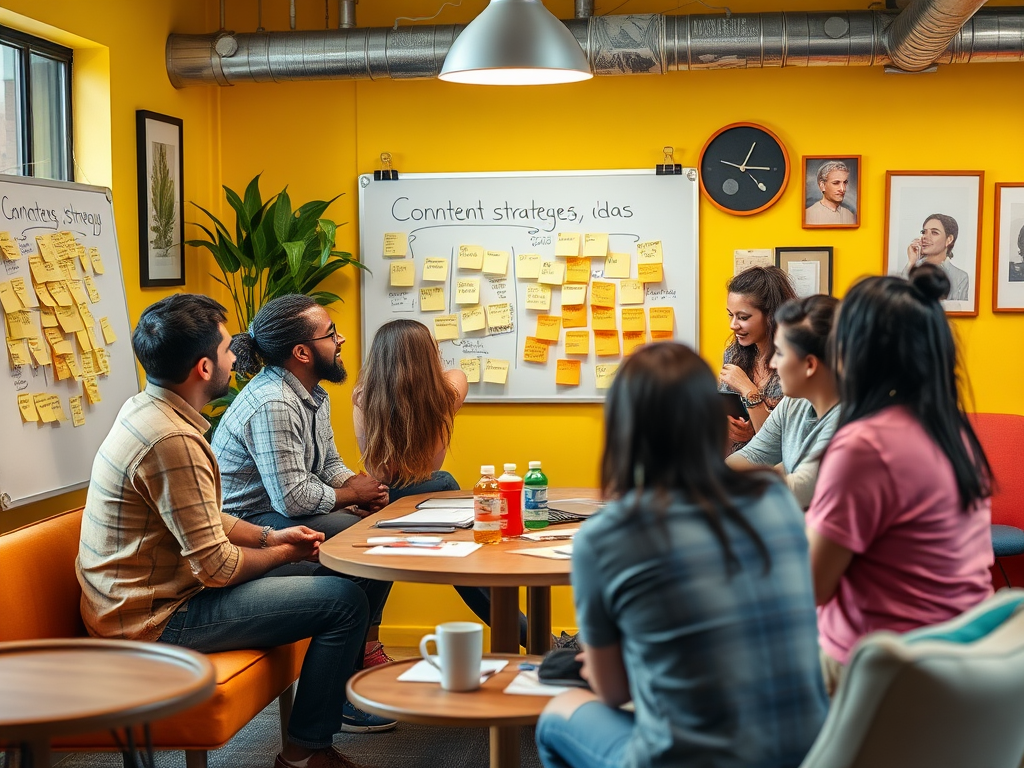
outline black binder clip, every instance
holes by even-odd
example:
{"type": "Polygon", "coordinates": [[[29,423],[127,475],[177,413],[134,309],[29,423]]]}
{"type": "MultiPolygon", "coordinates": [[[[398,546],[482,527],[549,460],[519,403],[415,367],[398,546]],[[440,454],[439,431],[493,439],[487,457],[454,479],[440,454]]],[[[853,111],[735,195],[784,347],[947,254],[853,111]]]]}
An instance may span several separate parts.
{"type": "Polygon", "coordinates": [[[673,162],[673,156],[674,148],[670,146],[663,147],[664,157],[664,162],[656,165],[656,175],[682,175],[682,165],[673,162]]]}
{"type": "Polygon", "coordinates": [[[382,169],[374,171],[374,180],[378,181],[387,180],[398,180],[399,174],[397,170],[393,169],[391,165],[392,157],[391,153],[387,152],[383,152],[380,157],[382,169]]]}

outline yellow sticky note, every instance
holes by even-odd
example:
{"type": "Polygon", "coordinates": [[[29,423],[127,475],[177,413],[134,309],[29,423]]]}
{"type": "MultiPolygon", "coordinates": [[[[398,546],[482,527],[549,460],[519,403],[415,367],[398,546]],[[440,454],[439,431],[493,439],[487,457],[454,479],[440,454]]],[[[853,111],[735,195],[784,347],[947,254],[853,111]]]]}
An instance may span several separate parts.
{"type": "Polygon", "coordinates": [[[509,367],[509,361],[490,358],[487,358],[484,365],[483,381],[486,383],[506,384],[509,367]]]}
{"type": "Polygon", "coordinates": [[[100,275],[104,274],[104,268],[100,252],[97,247],[89,247],[88,252],[89,258],[94,272],[100,275]]]}
{"type": "Polygon", "coordinates": [[[10,357],[11,366],[12,368],[30,364],[31,360],[28,347],[25,339],[7,339],[7,345],[10,357]]]}
{"type": "Polygon", "coordinates": [[[87,249],[83,245],[78,245],[76,248],[77,254],[83,273],[88,274],[91,272],[91,262],[90,262],[87,249]]]}
{"type": "Polygon", "coordinates": [[[64,282],[50,282],[45,286],[58,306],[63,307],[71,307],[75,305],[74,299],[64,282]]]}
{"type": "Polygon", "coordinates": [[[611,385],[618,368],[619,364],[599,364],[595,366],[596,389],[608,389],[611,385]]]}
{"type": "Polygon", "coordinates": [[[651,337],[652,341],[672,340],[674,336],[673,332],[665,331],[651,331],[651,337]]]}
{"type": "Polygon", "coordinates": [[[565,335],[565,353],[575,355],[589,355],[589,342],[590,336],[589,331],[567,331],[565,335]]]}
{"type": "Polygon", "coordinates": [[[642,331],[638,332],[627,331],[623,331],[622,336],[623,354],[627,356],[631,355],[638,348],[646,343],[646,333],[642,331]]]}
{"type": "Polygon", "coordinates": [[[0,253],[5,260],[16,260],[22,257],[20,249],[17,244],[11,237],[10,232],[0,232],[0,253]]]}
{"type": "Polygon", "coordinates": [[[79,346],[80,351],[84,353],[89,353],[93,351],[93,346],[86,330],[84,329],[75,333],[79,346]]]}
{"type": "Polygon", "coordinates": [[[17,396],[19,408],[23,423],[38,423],[39,417],[32,394],[20,394],[17,396]]]}
{"type": "Polygon", "coordinates": [[[631,262],[631,257],[629,253],[609,253],[606,258],[603,273],[604,278],[628,279],[630,274],[631,262]]]}
{"type": "Polygon", "coordinates": [[[44,336],[52,348],[55,355],[62,355],[73,354],[73,349],[70,343],[61,333],[57,328],[46,328],[44,331],[44,336]]]}
{"type": "Polygon", "coordinates": [[[91,349],[90,353],[83,353],[81,357],[81,372],[83,376],[96,376],[98,373],[95,361],[95,358],[91,349]]]}
{"type": "Polygon", "coordinates": [[[495,333],[507,332],[512,330],[511,306],[508,302],[486,305],[487,326],[490,332],[495,333]]]}
{"type": "Polygon", "coordinates": [[[58,263],[58,267],[63,278],[68,281],[76,279],[80,277],[76,261],[73,259],[61,259],[58,263]]]}
{"type": "Polygon", "coordinates": [[[545,342],[534,337],[526,337],[524,346],[523,357],[524,362],[539,363],[547,364],[549,345],[545,342]]]}
{"type": "Polygon", "coordinates": [[[648,241],[637,243],[637,256],[638,264],[661,264],[663,260],[662,242],[659,240],[655,241],[648,241]]]}
{"type": "Polygon", "coordinates": [[[395,261],[390,264],[390,286],[395,287],[412,287],[415,282],[415,278],[414,263],[410,260],[403,259],[399,261],[395,261]]]}
{"type": "Polygon", "coordinates": [[[91,276],[87,275],[84,278],[84,284],[90,300],[93,303],[98,303],[100,300],[100,295],[94,281],[91,276]]]}
{"type": "Polygon", "coordinates": [[[480,289],[480,280],[475,278],[462,278],[457,280],[456,287],[456,304],[463,305],[470,305],[479,303],[480,289]]]}
{"type": "Polygon", "coordinates": [[[620,352],[619,336],[617,331],[612,331],[594,330],[594,339],[595,351],[597,356],[618,356],[620,352]]]}
{"type": "Polygon", "coordinates": [[[45,261],[55,263],[58,261],[58,253],[54,245],[52,235],[36,235],[36,240],[39,253],[45,261]]]}
{"type": "Polygon", "coordinates": [[[622,329],[625,332],[646,332],[646,318],[643,308],[639,307],[632,307],[621,309],[622,329]]]}
{"type": "Polygon", "coordinates": [[[47,393],[40,393],[33,395],[34,405],[40,420],[44,423],[52,423],[57,421],[57,417],[52,410],[51,399],[51,395],[47,393]]]}
{"type": "Polygon", "coordinates": [[[561,312],[562,324],[563,328],[583,328],[587,327],[587,309],[585,305],[581,304],[579,305],[563,305],[561,312]]]}
{"type": "Polygon", "coordinates": [[[645,289],[643,284],[638,280],[622,280],[619,284],[619,301],[621,305],[634,304],[643,304],[645,299],[645,289]]]}
{"type": "Polygon", "coordinates": [[[672,332],[674,324],[674,309],[671,307],[650,307],[650,327],[652,331],[672,332]]]}
{"type": "Polygon", "coordinates": [[[468,383],[479,383],[481,376],[481,364],[479,358],[464,358],[460,360],[460,367],[465,374],[467,378],[468,383]]]}
{"type": "Polygon", "coordinates": [[[567,284],[562,287],[561,294],[561,303],[563,307],[570,305],[581,305],[585,303],[587,291],[587,285],[573,284],[567,284]]]}
{"type": "Polygon", "coordinates": [[[426,282],[444,282],[447,280],[449,268],[449,260],[445,258],[433,257],[428,257],[424,259],[422,279],[426,282]]]}
{"type": "Polygon", "coordinates": [[[71,374],[75,381],[81,380],[82,376],[82,371],[74,354],[69,355],[65,355],[64,360],[71,374]]]}
{"type": "Polygon", "coordinates": [[[55,354],[53,360],[53,368],[55,380],[59,381],[71,378],[71,372],[68,366],[66,356],[55,354]]]}
{"type": "Polygon", "coordinates": [[[445,311],[446,305],[444,292],[441,287],[420,288],[420,310],[425,312],[432,311],[445,311]]]}
{"type": "Polygon", "coordinates": [[[592,318],[592,327],[595,331],[598,330],[608,331],[617,330],[616,315],[614,308],[591,306],[592,318]]]}
{"type": "Polygon", "coordinates": [[[63,409],[62,402],[60,398],[56,395],[50,395],[50,405],[51,411],[57,419],[59,421],[67,421],[67,417],[63,409]]]}
{"type": "Polygon", "coordinates": [[[585,257],[568,257],[566,261],[566,272],[565,279],[567,283],[589,283],[591,275],[591,263],[589,258],[585,257]]]}
{"type": "Polygon", "coordinates": [[[476,245],[460,245],[458,256],[458,269],[481,270],[483,265],[484,253],[484,247],[476,245]]]}
{"type": "Polygon", "coordinates": [[[526,300],[526,308],[534,310],[549,311],[551,303],[551,289],[549,285],[535,284],[527,285],[526,300]]]}
{"type": "Polygon", "coordinates": [[[76,254],[77,246],[74,234],[69,231],[63,231],[53,235],[53,241],[59,257],[61,259],[73,258],[76,254]]]}
{"type": "Polygon", "coordinates": [[[42,328],[57,328],[59,324],[56,317],[55,311],[52,307],[40,306],[39,309],[40,321],[42,328]]]}
{"type": "Polygon", "coordinates": [[[34,308],[39,306],[35,291],[27,285],[23,277],[16,277],[11,280],[11,287],[21,303],[25,308],[34,308]]]}
{"type": "Polygon", "coordinates": [[[42,306],[53,309],[58,305],[49,292],[45,283],[40,283],[35,285],[35,291],[42,306]]]}
{"type": "Polygon", "coordinates": [[[517,255],[516,277],[520,279],[538,279],[540,272],[541,262],[542,260],[540,254],[534,253],[521,253],[517,255]]]}
{"type": "Polygon", "coordinates": [[[645,284],[648,283],[661,282],[663,279],[663,265],[660,263],[655,263],[651,264],[638,264],[638,277],[640,282],[645,284]]]}
{"type": "Polygon", "coordinates": [[[86,328],[77,307],[68,307],[58,306],[55,310],[58,322],[65,333],[71,333],[86,328]]]}
{"type": "Polygon", "coordinates": [[[610,308],[615,308],[615,283],[596,281],[591,284],[591,297],[590,302],[591,306],[610,308]]]}
{"type": "Polygon", "coordinates": [[[5,313],[17,312],[25,308],[20,298],[13,289],[10,282],[5,281],[0,283],[0,303],[5,313]]]}
{"type": "Polygon", "coordinates": [[[69,399],[69,404],[74,427],[83,426],[86,422],[82,400],[82,396],[74,396],[69,399]]]}
{"type": "Polygon", "coordinates": [[[86,399],[91,404],[97,404],[102,401],[97,380],[95,377],[84,377],[82,381],[86,399]]]}
{"type": "Polygon", "coordinates": [[[462,332],[466,332],[484,330],[486,326],[485,312],[482,306],[476,306],[461,311],[461,320],[462,332]]]}
{"type": "Polygon", "coordinates": [[[556,385],[575,386],[579,386],[580,381],[581,361],[575,360],[558,359],[556,363],[556,385]]]}
{"type": "Polygon", "coordinates": [[[587,233],[584,238],[583,251],[583,256],[598,257],[604,258],[608,252],[608,233],[587,233]]]}
{"type": "Polygon", "coordinates": [[[28,339],[28,346],[32,355],[35,360],[37,365],[50,365],[51,359],[47,348],[48,344],[44,344],[40,338],[28,339]]]}
{"type": "Polygon", "coordinates": [[[106,376],[110,374],[110,370],[109,357],[103,347],[95,346],[92,354],[95,362],[95,368],[98,373],[106,376]]]}
{"type": "Polygon", "coordinates": [[[581,248],[581,237],[579,233],[558,233],[556,242],[555,255],[560,257],[579,256],[581,248]]]}
{"type": "Polygon", "coordinates": [[[485,252],[482,269],[485,274],[489,274],[507,276],[508,269],[509,253],[506,251],[495,251],[489,250],[485,252]]]}
{"type": "Polygon", "coordinates": [[[544,261],[541,265],[539,276],[539,282],[544,284],[555,285],[562,285],[564,281],[565,267],[565,262],[548,261],[544,261]]]}
{"type": "Polygon", "coordinates": [[[559,338],[561,327],[561,317],[553,315],[539,315],[537,321],[536,338],[544,341],[557,342],[559,338]]]}
{"type": "Polygon", "coordinates": [[[7,333],[7,337],[14,339],[24,339],[37,338],[39,334],[32,320],[30,311],[25,310],[6,313],[7,333]]]}
{"type": "Polygon", "coordinates": [[[55,281],[60,280],[62,276],[55,263],[47,262],[43,260],[39,255],[29,256],[29,265],[33,280],[38,284],[50,281],[55,281]]]}
{"type": "Polygon", "coordinates": [[[433,317],[434,334],[436,341],[459,339],[459,334],[458,317],[454,314],[433,317]]]}
{"type": "Polygon", "coordinates": [[[408,241],[407,234],[403,232],[390,232],[384,234],[383,243],[383,254],[384,258],[403,258],[407,255],[408,249],[408,241]]]}

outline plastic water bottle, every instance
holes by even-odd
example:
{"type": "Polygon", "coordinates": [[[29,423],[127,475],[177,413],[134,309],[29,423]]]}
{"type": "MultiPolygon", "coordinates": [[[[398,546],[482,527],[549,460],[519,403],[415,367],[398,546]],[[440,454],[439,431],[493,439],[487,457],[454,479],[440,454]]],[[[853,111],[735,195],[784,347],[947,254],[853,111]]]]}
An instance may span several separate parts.
{"type": "Polygon", "coordinates": [[[549,520],[547,496],[548,488],[548,479],[541,469],[541,461],[529,461],[529,470],[524,477],[524,498],[523,515],[524,525],[526,529],[534,530],[546,528],[549,520]]]}
{"type": "Polygon", "coordinates": [[[501,530],[502,538],[508,538],[520,536],[523,532],[522,502],[524,487],[523,477],[516,475],[516,464],[506,463],[504,467],[504,474],[498,478],[499,489],[506,508],[502,519],[501,530]]]}
{"type": "Polygon", "coordinates": [[[495,470],[493,465],[483,465],[481,469],[481,477],[473,489],[474,505],[474,523],[473,530],[475,542],[487,544],[500,542],[502,536],[502,529],[506,512],[505,503],[500,494],[498,482],[494,475],[495,470]]]}

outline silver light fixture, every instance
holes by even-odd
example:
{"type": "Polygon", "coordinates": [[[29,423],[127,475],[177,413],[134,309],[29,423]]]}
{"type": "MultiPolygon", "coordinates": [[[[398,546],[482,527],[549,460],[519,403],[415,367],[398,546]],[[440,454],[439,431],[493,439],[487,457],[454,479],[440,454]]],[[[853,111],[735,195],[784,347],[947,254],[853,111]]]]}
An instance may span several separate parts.
{"type": "Polygon", "coordinates": [[[446,57],[439,78],[451,82],[493,85],[538,85],[583,81],[593,76],[579,43],[565,25],[546,9],[540,0],[490,0],[489,5],[457,36],[446,57]]]}

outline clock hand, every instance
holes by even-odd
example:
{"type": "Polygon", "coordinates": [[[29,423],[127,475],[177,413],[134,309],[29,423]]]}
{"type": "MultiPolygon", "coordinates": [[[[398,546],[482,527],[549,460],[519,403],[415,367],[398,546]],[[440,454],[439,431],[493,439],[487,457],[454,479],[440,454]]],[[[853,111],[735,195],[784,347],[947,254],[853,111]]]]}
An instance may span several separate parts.
{"type": "MultiPolygon", "coordinates": [[[[744,167],[738,164],[733,163],[724,160],[720,160],[721,163],[744,170],[744,167]]],[[[746,166],[745,167],[748,170],[762,170],[769,171],[772,170],[768,167],[746,166]]]]}
{"type": "Polygon", "coordinates": [[[761,191],[765,191],[767,190],[766,186],[755,178],[749,173],[747,173],[761,191]]]}
{"type": "Polygon", "coordinates": [[[754,142],[751,147],[746,157],[743,162],[739,167],[741,172],[746,172],[746,163],[750,158],[754,149],[756,146],[756,142],[754,142]]]}

